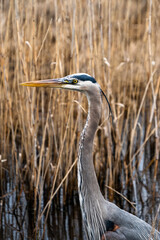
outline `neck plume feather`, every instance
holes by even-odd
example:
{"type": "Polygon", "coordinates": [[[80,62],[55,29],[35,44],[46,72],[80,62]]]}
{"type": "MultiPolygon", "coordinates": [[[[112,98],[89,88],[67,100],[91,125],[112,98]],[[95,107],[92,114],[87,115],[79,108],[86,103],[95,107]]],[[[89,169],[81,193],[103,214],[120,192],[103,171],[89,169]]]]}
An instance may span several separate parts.
{"type": "Polygon", "coordinates": [[[85,126],[81,134],[80,142],[79,147],[78,173],[78,181],[79,197],[82,214],[84,225],[88,239],[97,240],[101,239],[100,235],[101,236],[105,229],[101,211],[100,204],[104,199],[101,193],[98,183],[93,163],[93,156],[92,156],[94,136],[98,126],[100,120],[101,114],[101,97],[99,89],[97,89],[96,96],[94,91],[94,96],[92,96],[92,90],[89,95],[87,92],[88,106],[88,114],[85,126]]]}

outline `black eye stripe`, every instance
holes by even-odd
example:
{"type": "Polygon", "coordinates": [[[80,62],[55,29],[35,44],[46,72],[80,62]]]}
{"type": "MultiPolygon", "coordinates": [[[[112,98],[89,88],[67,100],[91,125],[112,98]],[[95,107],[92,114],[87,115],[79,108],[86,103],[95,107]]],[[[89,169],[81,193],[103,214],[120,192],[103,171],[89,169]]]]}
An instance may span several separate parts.
{"type": "Polygon", "coordinates": [[[74,80],[74,78],[78,80],[85,81],[91,81],[92,83],[96,83],[96,82],[95,78],[94,78],[87,74],[71,74],[73,75],[69,75],[71,79],[72,77],[74,80]]]}

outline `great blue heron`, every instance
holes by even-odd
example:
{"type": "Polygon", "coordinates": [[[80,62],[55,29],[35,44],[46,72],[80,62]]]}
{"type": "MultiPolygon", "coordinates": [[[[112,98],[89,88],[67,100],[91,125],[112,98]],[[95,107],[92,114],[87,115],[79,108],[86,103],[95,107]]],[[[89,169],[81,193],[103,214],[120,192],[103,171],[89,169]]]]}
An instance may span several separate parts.
{"type": "Polygon", "coordinates": [[[85,229],[86,231],[86,238],[90,240],[143,240],[156,239],[160,240],[160,233],[144,221],[133,215],[121,209],[114,204],[104,199],[99,187],[93,163],[92,153],[94,136],[100,120],[102,104],[102,94],[104,94],[99,85],[94,78],[87,74],[83,73],[79,73],[66,76],[62,78],[28,82],[20,84],[24,86],[35,87],[43,87],[58,88],[78,91],[83,93],[87,96],[88,102],[88,114],[85,126],[81,134],[78,158],[78,185],[80,205],[85,229]]]}

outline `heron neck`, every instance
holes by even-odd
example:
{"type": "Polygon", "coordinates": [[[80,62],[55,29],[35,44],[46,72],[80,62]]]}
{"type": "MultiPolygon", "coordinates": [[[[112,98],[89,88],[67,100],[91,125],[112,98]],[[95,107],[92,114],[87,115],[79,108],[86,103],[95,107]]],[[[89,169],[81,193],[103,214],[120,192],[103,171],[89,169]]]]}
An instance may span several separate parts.
{"type": "Polygon", "coordinates": [[[91,91],[90,95],[87,92],[88,106],[88,114],[87,118],[86,123],[82,132],[80,141],[79,150],[78,172],[78,179],[79,193],[83,195],[83,191],[85,191],[84,195],[87,192],[90,196],[92,195],[96,200],[98,199],[102,199],[103,197],[100,190],[97,179],[93,163],[93,154],[92,156],[93,148],[93,142],[95,134],[96,131],[100,120],[101,114],[101,104],[102,106],[100,91],[98,90],[95,98],[95,91],[93,96],[91,91]]]}

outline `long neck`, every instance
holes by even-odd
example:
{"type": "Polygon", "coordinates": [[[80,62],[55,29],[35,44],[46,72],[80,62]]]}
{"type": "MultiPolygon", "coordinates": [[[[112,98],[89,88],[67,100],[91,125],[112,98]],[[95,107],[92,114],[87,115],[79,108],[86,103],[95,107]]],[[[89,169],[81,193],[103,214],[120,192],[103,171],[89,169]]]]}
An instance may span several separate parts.
{"type": "Polygon", "coordinates": [[[90,198],[99,200],[103,198],[102,194],[101,194],[94,168],[93,162],[93,158],[92,154],[93,150],[93,144],[94,136],[98,126],[100,120],[101,114],[101,104],[102,106],[100,93],[99,89],[94,95],[90,94],[85,94],[87,95],[88,103],[88,114],[86,123],[82,132],[80,141],[79,150],[78,172],[78,180],[79,194],[81,194],[83,198],[84,196],[82,195],[87,193],[87,195],[91,197],[90,198]]]}
{"type": "Polygon", "coordinates": [[[93,163],[93,156],[92,156],[94,136],[98,126],[101,115],[101,107],[102,103],[101,102],[100,89],[95,87],[95,89],[92,89],[86,93],[88,101],[88,114],[86,123],[82,132],[80,142],[79,149],[78,172],[78,183],[79,197],[82,215],[84,224],[84,228],[86,232],[86,238],[89,240],[100,240],[102,235],[105,231],[105,226],[103,216],[103,211],[102,207],[105,200],[102,195],[99,187],[93,163]]]}

